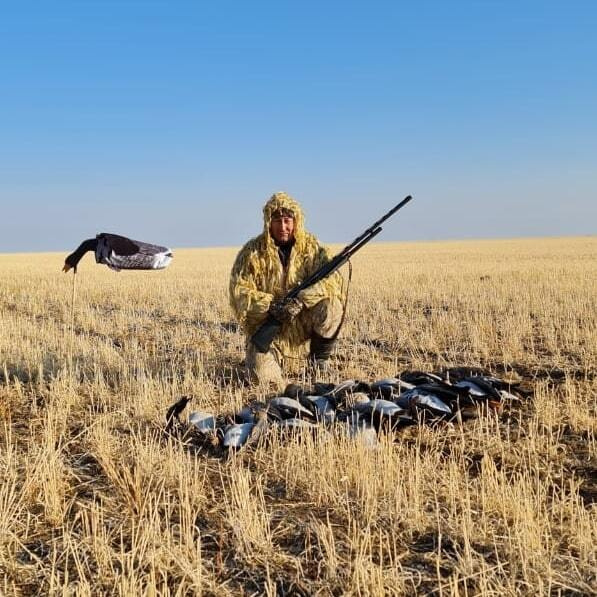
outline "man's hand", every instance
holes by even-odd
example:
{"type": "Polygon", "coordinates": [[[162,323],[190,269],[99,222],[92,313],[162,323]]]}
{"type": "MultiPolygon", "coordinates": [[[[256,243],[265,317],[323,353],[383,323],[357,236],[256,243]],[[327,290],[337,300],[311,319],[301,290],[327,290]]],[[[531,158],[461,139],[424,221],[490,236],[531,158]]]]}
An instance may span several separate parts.
{"type": "Polygon", "coordinates": [[[304,304],[299,300],[295,298],[293,299],[272,301],[268,311],[272,317],[281,323],[289,323],[302,311],[304,304]]]}

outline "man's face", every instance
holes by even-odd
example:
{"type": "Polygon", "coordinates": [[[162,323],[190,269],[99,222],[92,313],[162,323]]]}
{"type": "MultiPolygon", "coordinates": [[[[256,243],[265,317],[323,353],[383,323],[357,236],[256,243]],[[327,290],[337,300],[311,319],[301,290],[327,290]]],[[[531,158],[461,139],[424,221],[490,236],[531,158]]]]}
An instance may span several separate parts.
{"type": "Polygon", "coordinates": [[[285,243],[291,241],[294,236],[294,217],[289,215],[275,214],[272,218],[270,224],[270,234],[277,243],[285,243]]]}

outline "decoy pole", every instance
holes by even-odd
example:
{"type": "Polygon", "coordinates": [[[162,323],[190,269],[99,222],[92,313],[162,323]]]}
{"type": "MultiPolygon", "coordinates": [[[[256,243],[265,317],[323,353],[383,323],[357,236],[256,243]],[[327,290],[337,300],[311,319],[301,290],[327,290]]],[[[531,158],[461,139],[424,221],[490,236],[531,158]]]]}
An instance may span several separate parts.
{"type": "Polygon", "coordinates": [[[71,381],[72,382],[74,373],[73,370],[73,359],[74,337],[75,312],[76,290],[76,285],[77,273],[75,268],[73,275],[72,291],[71,300],[70,327],[69,352],[68,359],[71,381]]]}

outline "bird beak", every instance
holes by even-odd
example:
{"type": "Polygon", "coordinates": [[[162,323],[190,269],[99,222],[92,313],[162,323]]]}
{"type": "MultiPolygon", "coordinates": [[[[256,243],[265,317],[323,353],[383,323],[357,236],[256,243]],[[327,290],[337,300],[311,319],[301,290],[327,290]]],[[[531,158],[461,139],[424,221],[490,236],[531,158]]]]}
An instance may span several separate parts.
{"type": "Polygon", "coordinates": [[[62,271],[66,273],[67,272],[71,269],[72,269],[70,265],[66,263],[65,263],[63,267],[62,271]]]}

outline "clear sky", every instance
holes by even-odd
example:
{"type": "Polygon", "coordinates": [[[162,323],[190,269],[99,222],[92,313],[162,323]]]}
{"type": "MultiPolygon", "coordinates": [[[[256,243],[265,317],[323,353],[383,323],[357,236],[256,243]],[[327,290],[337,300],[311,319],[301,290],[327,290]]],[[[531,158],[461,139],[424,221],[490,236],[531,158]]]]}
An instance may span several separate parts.
{"type": "Polygon", "coordinates": [[[597,227],[597,2],[519,0],[352,2],[262,2],[133,0],[21,1],[0,1],[0,252],[72,249],[82,240],[104,230],[170,246],[238,245],[261,230],[261,205],[276,190],[286,190],[304,204],[309,228],[327,242],[348,242],[408,193],[416,199],[386,225],[379,240],[594,234],[597,227]]]}

